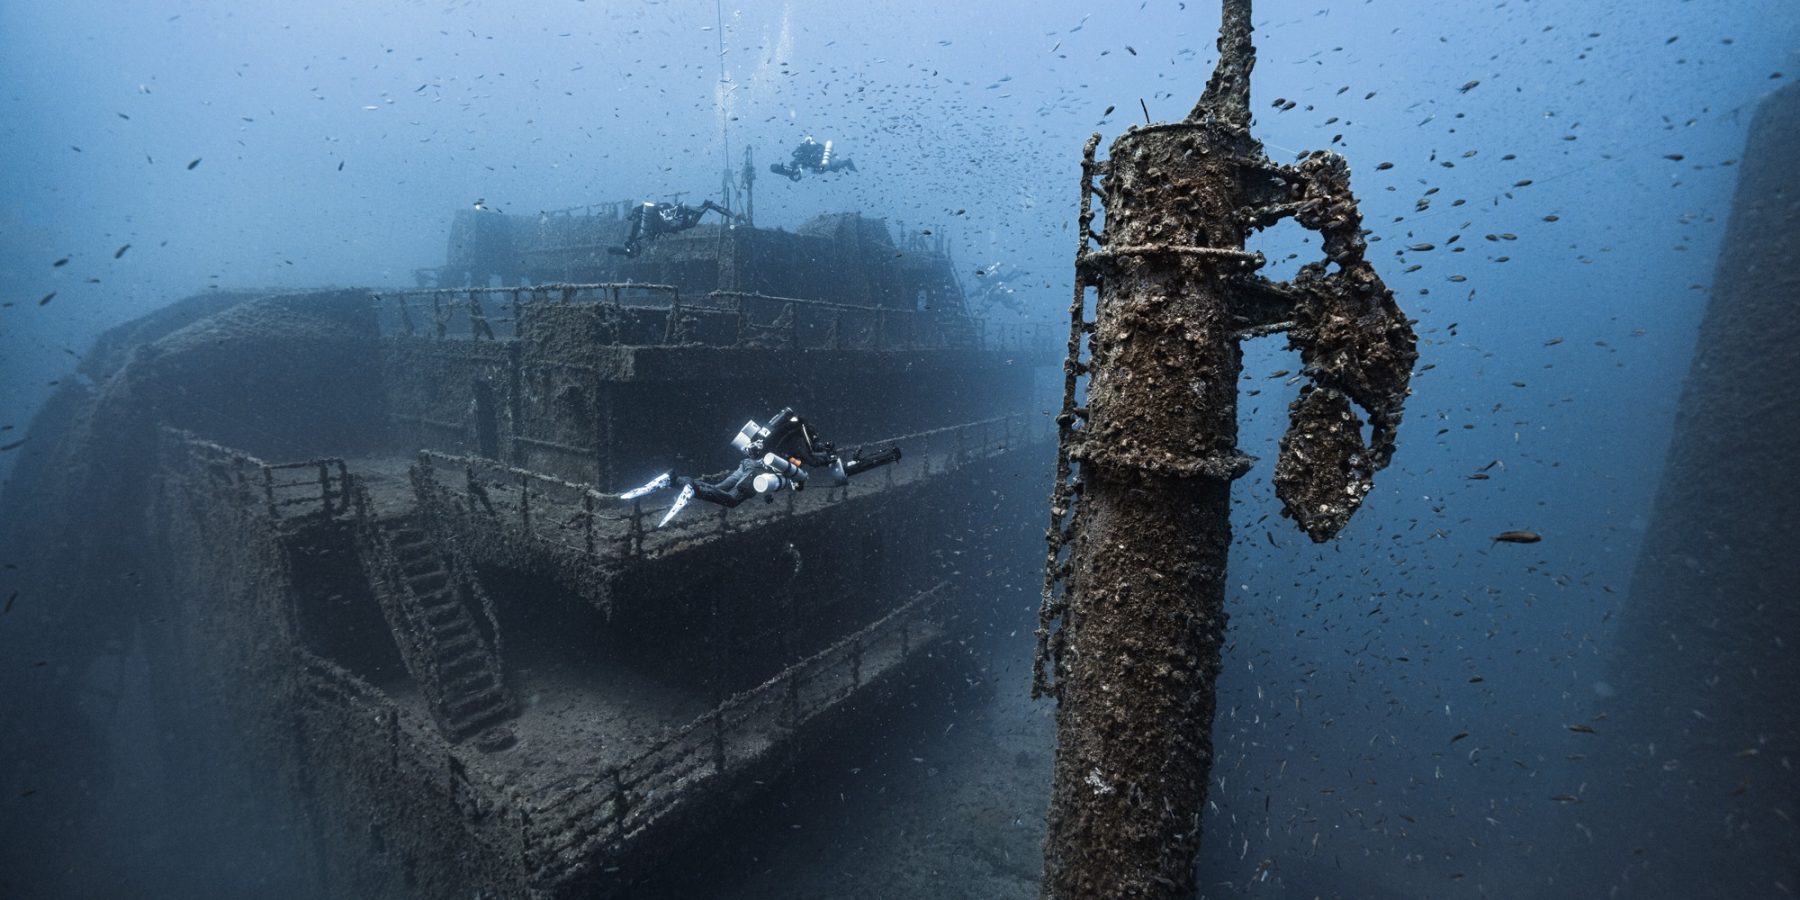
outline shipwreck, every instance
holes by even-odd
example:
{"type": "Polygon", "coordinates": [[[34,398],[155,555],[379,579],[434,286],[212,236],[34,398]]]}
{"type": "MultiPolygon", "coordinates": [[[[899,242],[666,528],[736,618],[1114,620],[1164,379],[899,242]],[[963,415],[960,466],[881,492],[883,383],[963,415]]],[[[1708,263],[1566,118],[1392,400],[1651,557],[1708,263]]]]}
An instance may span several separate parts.
{"type": "Polygon", "coordinates": [[[895,241],[881,219],[825,215],[794,231],[712,223],[664,237],[635,258],[607,254],[627,226],[619,203],[529,216],[465,210],[452,223],[447,259],[402,289],[211,293],[190,298],[109,332],[36,420],[0,517],[25,608],[0,637],[9,653],[59,648],[4,716],[18,754],[8,777],[31,781],[72,814],[36,833],[48,862],[9,875],[18,890],[71,884],[50,848],[84,841],[81,823],[110,802],[96,773],[118,752],[91,712],[106,673],[140,667],[171,782],[247,786],[257,812],[219,827],[279,830],[301,861],[291,888],[324,896],[584,897],[613,895],[793,762],[841,717],[874,706],[969,627],[970,581],[940,559],[1007,478],[1035,489],[1055,423],[1028,403],[1036,367],[1055,364],[1051,334],[972,318],[942,245],[895,241]],[[665,528],[654,527],[667,497],[621,502],[615,493],[666,468],[702,474],[726,467],[736,424],[787,405],[809,412],[841,447],[898,442],[906,458],[849,484],[726,509],[697,504],[665,528]]]}

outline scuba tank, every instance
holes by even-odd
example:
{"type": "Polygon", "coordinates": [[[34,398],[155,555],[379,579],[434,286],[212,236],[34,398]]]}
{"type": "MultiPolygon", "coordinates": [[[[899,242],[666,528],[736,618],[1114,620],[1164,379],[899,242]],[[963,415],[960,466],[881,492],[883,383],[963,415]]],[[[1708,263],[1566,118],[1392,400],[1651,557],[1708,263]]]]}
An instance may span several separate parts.
{"type": "Polygon", "coordinates": [[[753,443],[769,435],[768,429],[751,420],[747,422],[730,441],[732,447],[742,453],[748,454],[753,443]]]}
{"type": "Polygon", "coordinates": [[[765,495],[787,489],[798,490],[802,489],[803,484],[776,473],[766,472],[756,476],[753,482],[753,486],[757,493],[765,495]]]}
{"type": "Polygon", "coordinates": [[[808,477],[806,471],[792,461],[781,457],[773,453],[766,453],[761,461],[764,466],[798,485],[804,484],[808,477]]]}

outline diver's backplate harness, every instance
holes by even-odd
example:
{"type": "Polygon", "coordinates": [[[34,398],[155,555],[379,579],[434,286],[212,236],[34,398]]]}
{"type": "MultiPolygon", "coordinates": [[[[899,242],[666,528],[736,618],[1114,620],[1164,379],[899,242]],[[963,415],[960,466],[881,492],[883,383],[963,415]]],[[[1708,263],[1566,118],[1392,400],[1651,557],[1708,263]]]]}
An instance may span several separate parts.
{"type": "Polygon", "coordinates": [[[832,141],[828,140],[821,144],[817,142],[809,135],[792,151],[790,164],[772,163],[769,170],[797,182],[802,179],[803,173],[824,174],[832,172],[857,170],[853,160],[841,155],[834,156],[832,141]]]}
{"type": "Polygon", "coordinates": [[[900,460],[901,449],[891,446],[865,456],[860,450],[846,460],[839,455],[834,445],[819,438],[808,422],[786,407],[762,425],[750,419],[729,442],[743,457],[735,470],[713,482],[666,472],[647,483],[619,495],[621,500],[634,500],[679,483],[682,490],[657,526],[663,527],[695,497],[729,508],[759,494],[771,502],[778,491],[803,491],[809,480],[809,468],[827,470],[834,486],[845,486],[852,475],[900,460]]]}

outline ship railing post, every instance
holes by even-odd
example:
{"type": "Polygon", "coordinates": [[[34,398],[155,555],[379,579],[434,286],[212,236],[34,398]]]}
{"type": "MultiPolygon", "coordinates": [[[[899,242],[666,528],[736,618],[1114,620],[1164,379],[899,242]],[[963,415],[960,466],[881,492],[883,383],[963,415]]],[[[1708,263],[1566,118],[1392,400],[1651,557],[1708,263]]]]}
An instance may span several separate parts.
{"type": "Polygon", "coordinates": [[[663,339],[664,344],[678,344],[680,309],[680,297],[676,295],[670,299],[670,304],[667,308],[665,327],[663,339]]]}
{"type": "Polygon", "coordinates": [[[343,461],[336,459],[328,459],[325,478],[323,507],[326,516],[334,516],[348,509],[347,476],[343,461]],[[331,471],[336,469],[336,475],[331,471]]]}
{"type": "Polygon", "coordinates": [[[266,465],[261,467],[264,478],[264,491],[268,509],[271,518],[279,518],[279,512],[274,493],[274,477],[273,470],[266,465]]]}
{"type": "Polygon", "coordinates": [[[872,349],[879,351],[885,348],[886,321],[885,308],[876,310],[874,328],[872,338],[872,349]]]}
{"type": "Polygon", "coordinates": [[[595,552],[595,528],[594,495],[592,491],[584,491],[583,496],[584,545],[586,553],[592,556],[595,552]]]}
{"type": "Polygon", "coordinates": [[[625,811],[632,807],[632,797],[625,789],[625,776],[615,764],[610,771],[612,775],[612,817],[618,821],[625,819],[625,811]]]}
{"type": "Polygon", "coordinates": [[[530,477],[522,472],[519,477],[520,497],[519,503],[521,530],[524,535],[529,536],[531,529],[529,497],[530,499],[530,477]]]}
{"type": "Polygon", "coordinates": [[[333,506],[333,498],[331,485],[330,460],[321,460],[318,464],[319,477],[321,496],[321,511],[324,517],[328,517],[332,514],[333,506]]]}
{"type": "Polygon", "coordinates": [[[396,294],[395,298],[403,329],[406,335],[411,336],[415,334],[415,328],[410,309],[410,305],[406,294],[396,294]]]}
{"type": "MultiPolygon", "coordinates": [[[[623,326],[622,285],[614,284],[610,286],[609,295],[610,314],[615,324],[613,344],[617,345],[623,342],[623,326]]],[[[572,297],[572,290],[568,295],[572,297]]]]}

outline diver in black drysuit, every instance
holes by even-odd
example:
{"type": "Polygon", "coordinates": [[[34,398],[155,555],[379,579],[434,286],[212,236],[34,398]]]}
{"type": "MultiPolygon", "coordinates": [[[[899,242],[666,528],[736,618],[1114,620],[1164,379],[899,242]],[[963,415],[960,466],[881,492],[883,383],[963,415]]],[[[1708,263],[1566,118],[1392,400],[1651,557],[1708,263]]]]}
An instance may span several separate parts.
{"type": "Polygon", "coordinates": [[[744,455],[736,469],[715,483],[667,472],[643,486],[621,494],[619,499],[632,500],[679,483],[681,492],[658,526],[668,523],[693,497],[729,508],[760,494],[772,502],[775,493],[784,490],[803,490],[809,478],[808,468],[829,470],[835,487],[847,484],[850,476],[900,460],[901,450],[893,446],[865,456],[859,450],[847,460],[840,457],[834,445],[819,438],[808,422],[786,407],[763,425],[748,421],[730,443],[744,455]]]}
{"type": "Polygon", "coordinates": [[[779,163],[771,164],[770,171],[785,176],[794,181],[799,181],[805,171],[820,174],[838,171],[857,171],[854,162],[846,157],[832,157],[832,141],[820,144],[809,135],[792,151],[790,164],[784,165],[779,163]]]}
{"type": "Polygon", "coordinates": [[[628,217],[630,221],[630,230],[623,246],[607,248],[610,254],[635,257],[644,244],[666,234],[687,230],[696,226],[707,211],[716,211],[728,218],[735,218],[730,210],[707,199],[702,205],[695,207],[680,203],[658,203],[647,201],[632,210],[628,217]]]}

